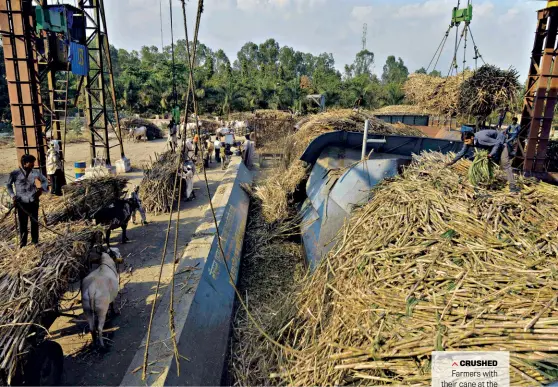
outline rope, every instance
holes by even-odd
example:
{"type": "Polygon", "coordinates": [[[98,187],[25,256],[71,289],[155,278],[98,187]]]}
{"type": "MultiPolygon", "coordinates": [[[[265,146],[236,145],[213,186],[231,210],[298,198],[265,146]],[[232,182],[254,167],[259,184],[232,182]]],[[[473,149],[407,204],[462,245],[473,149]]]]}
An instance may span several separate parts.
{"type": "Polygon", "coordinates": [[[474,37],[470,25],[469,27],[469,32],[474,45],[475,51],[475,60],[476,62],[479,57],[482,60],[483,64],[487,64],[486,63],[483,58],[478,49],[478,47],[474,39],[474,37]]]}
{"type": "MultiPolygon", "coordinates": [[[[462,41],[464,36],[464,32],[467,27],[464,27],[464,29],[461,34],[461,36],[458,43],[457,44],[454,53],[454,58],[450,66],[450,68],[448,72],[448,77],[451,75],[452,71],[452,69],[456,68],[456,75],[457,73],[458,68],[457,61],[457,53],[459,49],[461,42],[462,41]]],[[[458,27],[456,30],[456,35],[458,31],[458,27]]]]}
{"type": "Polygon", "coordinates": [[[445,36],[443,43],[442,49],[440,51],[437,59],[434,66],[433,70],[435,70],[437,66],[444,48],[446,43],[449,36],[449,29],[445,36]]]}
{"type": "Polygon", "coordinates": [[[467,39],[468,25],[467,23],[464,30],[465,38],[464,44],[463,63],[463,78],[465,78],[466,57],[467,47],[467,39]]]}
{"type": "MultiPolygon", "coordinates": [[[[427,74],[429,70],[431,65],[439,51],[440,51],[440,55],[446,42],[450,31],[452,27],[450,26],[446,32],[432,58],[426,70],[427,74]]],[[[433,69],[434,71],[436,67],[436,65],[438,61],[436,61],[436,63],[433,69]]],[[[439,60],[439,55],[438,58],[439,60]]]]}
{"type": "Polygon", "coordinates": [[[169,0],[170,18],[171,41],[171,45],[172,67],[172,78],[173,96],[174,106],[178,105],[177,104],[177,90],[176,83],[175,64],[174,41],[173,23],[173,19],[172,0],[169,0]]]}
{"type": "MultiPolygon", "coordinates": [[[[163,268],[164,266],[173,214],[174,212],[174,207],[171,207],[166,233],[164,246],[161,260],[159,273],[154,300],[152,305],[147,334],[147,337],[142,368],[142,380],[146,380],[151,331],[155,312],[155,308],[160,288],[163,268]]],[[[176,264],[176,258],[178,234],[180,214],[180,205],[182,190],[182,177],[179,186],[180,188],[178,202],[178,212],[176,225],[173,262],[173,268],[171,282],[171,297],[169,313],[169,317],[171,336],[173,341],[174,353],[176,358],[177,372],[179,375],[179,357],[174,329],[174,279],[176,264]]],[[[184,160],[184,145],[182,151],[178,159],[172,197],[175,196],[178,183],[178,174],[184,160]]],[[[199,30],[199,22],[201,18],[201,11],[203,8],[203,1],[201,0],[201,7],[198,7],[198,24],[195,31],[199,30]]],[[[193,88],[193,83],[191,77],[189,90],[193,88]]],[[[185,121],[186,125],[188,117],[186,114],[185,121]]],[[[195,57],[195,49],[194,51],[192,61],[195,57]]],[[[171,8],[171,21],[172,19],[172,6],[171,8]]],[[[185,136],[182,142],[185,143],[185,136]]],[[[194,41],[196,45],[197,40],[194,41]]],[[[197,33],[195,38],[197,39],[197,33]]]]}
{"type": "MultiPolygon", "coordinates": [[[[297,354],[297,351],[281,344],[272,338],[258,323],[248,309],[248,308],[243,299],[243,298],[235,284],[235,278],[233,278],[227,262],[222,243],[215,210],[213,206],[209,184],[205,168],[204,169],[204,177],[206,188],[209,198],[209,202],[212,215],[216,231],[216,235],[220,252],[223,258],[223,261],[232,286],[238,298],[241,305],[246,312],[248,317],[261,334],[270,342],[285,351],[293,354],[297,354]]],[[[199,124],[197,121],[197,104],[195,95],[193,92],[194,112],[196,119],[197,133],[199,138],[201,139],[201,132],[199,124]]],[[[197,40],[199,21],[201,15],[198,7],[198,18],[194,40],[194,44],[197,40]]],[[[193,85],[193,59],[189,64],[190,79],[192,80],[191,84],[193,85]]],[[[203,155],[204,147],[203,142],[200,141],[201,150],[203,155]]],[[[199,0],[199,6],[203,7],[203,0],[199,0]]],[[[185,18],[186,16],[183,6],[184,16],[185,18]]],[[[175,291],[171,288],[171,292],[175,291]]],[[[184,0],[182,0],[183,4],[184,6],[184,0]]]]}

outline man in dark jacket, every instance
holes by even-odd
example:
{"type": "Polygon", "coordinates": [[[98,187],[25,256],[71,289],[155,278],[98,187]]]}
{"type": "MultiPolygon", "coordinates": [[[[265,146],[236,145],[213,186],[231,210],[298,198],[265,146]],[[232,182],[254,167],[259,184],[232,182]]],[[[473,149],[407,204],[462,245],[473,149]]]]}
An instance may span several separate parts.
{"type": "Polygon", "coordinates": [[[483,130],[476,133],[468,132],[464,133],[464,144],[461,150],[451,162],[447,164],[449,166],[454,164],[466,155],[472,147],[483,149],[489,151],[488,158],[499,164],[502,169],[505,173],[511,192],[518,192],[511,164],[511,158],[509,154],[509,150],[506,144],[506,135],[503,133],[496,130],[483,130]]]}

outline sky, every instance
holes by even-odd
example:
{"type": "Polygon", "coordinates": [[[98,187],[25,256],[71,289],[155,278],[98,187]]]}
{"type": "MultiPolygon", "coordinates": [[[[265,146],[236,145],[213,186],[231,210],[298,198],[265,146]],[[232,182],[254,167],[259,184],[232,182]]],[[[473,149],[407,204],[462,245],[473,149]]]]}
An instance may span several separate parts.
{"type": "MultiPolygon", "coordinates": [[[[401,57],[411,72],[428,66],[450,23],[452,8],[457,5],[457,0],[428,0],[424,1],[402,0],[205,0],[205,9],[201,20],[199,40],[214,50],[224,49],[232,63],[242,45],[249,41],[259,44],[269,38],[274,38],[281,46],[288,45],[299,51],[310,52],[316,55],[325,52],[334,54],[336,68],[342,71],[345,64],[352,63],[356,54],[362,47],[363,24],[367,23],[367,49],[375,53],[375,72],[380,75],[387,56],[401,57]]],[[[471,32],[485,62],[504,68],[514,67],[520,72],[522,83],[527,75],[536,25],[537,10],[544,7],[545,2],[524,0],[473,0],[474,11],[471,32]]],[[[162,1],[163,39],[165,45],[170,44],[170,0],[108,0],[105,4],[110,43],[119,48],[138,50],[143,46],[161,46],[160,1],[162,1]]],[[[455,44],[455,29],[453,29],[441,55],[437,68],[445,76],[449,70],[455,44]]],[[[184,27],[180,0],[171,0],[173,6],[174,40],[184,38],[184,27]]],[[[197,0],[189,0],[187,8],[190,38],[194,27],[197,0]]],[[[469,39],[466,59],[469,66],[474,67],[473,42],[469,39]]],[[[460,67],[463,60],[463,43],[457,56],[460,67]]]]}

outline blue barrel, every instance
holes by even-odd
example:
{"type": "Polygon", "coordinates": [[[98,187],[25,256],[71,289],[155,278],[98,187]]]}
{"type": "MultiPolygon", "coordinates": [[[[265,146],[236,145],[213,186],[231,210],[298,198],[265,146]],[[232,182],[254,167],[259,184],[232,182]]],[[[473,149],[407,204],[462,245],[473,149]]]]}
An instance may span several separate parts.
{"type": "Polygon", "coordinates": [[[85,175],[86,163],[87,162],[75,162],[74,164],[74,168],[75,178],[78,179],[84,176],[85,175]]]}

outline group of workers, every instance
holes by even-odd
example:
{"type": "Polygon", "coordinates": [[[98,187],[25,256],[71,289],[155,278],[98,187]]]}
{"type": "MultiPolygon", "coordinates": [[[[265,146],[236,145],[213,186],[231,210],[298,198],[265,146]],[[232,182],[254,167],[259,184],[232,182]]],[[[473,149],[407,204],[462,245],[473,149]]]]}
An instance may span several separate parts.
{"type": "MultiPolygon", "coordinates": [[[[471,149],[474,148],[484,149],[489,152],[488,158],[500,165],[506,176],[511,193],[516,193],[520,191],[516,183],[511,164],[512,160],[515,155],[515,149],[520,130],[520,126],[516,117],[514,117],[510,126],[504,131],[493,129],[480,130],[475,134],[472,128],[464,127],[462,130],[462,139],[464,144],[461,150],[447,166],[451,166],[464,157],[472,158],[471,149]]],[[[503,120],[500,121],[499,128],[503,125],[503,120]]]]}

